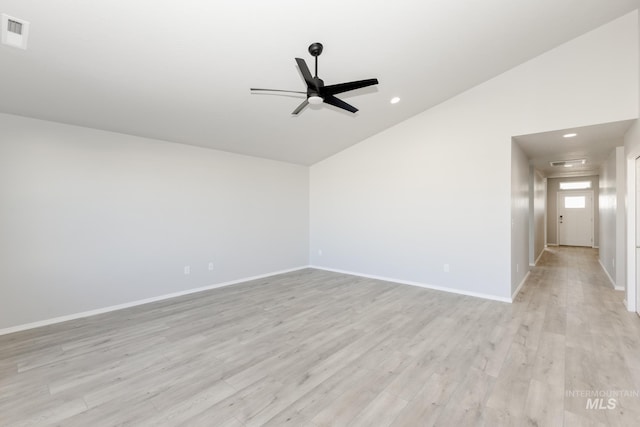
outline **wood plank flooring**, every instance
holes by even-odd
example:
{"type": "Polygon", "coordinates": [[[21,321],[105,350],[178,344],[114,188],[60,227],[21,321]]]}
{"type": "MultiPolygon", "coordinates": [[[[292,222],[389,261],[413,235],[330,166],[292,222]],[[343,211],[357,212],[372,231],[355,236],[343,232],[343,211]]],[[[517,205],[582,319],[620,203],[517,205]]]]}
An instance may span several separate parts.
{"type": "Polygon", "coordinates": [[[0,337],[0,426],[301,426],[563,426],[640,425],[640,318],[624,310],[621,292],[613,291],[597,261],[597,252],[593,249],[561,247],[547,250],[513,305],[311,269],[0,337]],[[606,396],[595,406],[591,398],[606,396]]]}

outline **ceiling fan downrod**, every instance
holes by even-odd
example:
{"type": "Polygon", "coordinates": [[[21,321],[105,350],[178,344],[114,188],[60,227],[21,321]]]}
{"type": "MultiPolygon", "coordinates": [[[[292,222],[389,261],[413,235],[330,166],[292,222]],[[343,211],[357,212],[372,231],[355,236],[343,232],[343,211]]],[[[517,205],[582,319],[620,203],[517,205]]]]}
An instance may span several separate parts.
{"type": "Polygon", "coordinates": [[[314,78],[318,78],[318,56],[322,53],[323,49],[323,45],[321,43],[317,42],[311,44],[308,49],[309,53],[315,58],[315,74],[314,78]]]}

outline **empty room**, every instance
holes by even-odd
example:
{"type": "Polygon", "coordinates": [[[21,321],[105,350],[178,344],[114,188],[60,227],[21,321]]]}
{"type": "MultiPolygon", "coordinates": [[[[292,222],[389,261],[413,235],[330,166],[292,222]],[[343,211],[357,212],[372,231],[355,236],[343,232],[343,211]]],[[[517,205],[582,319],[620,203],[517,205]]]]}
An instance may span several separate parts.
{"type": "Polygon", "coordinates": [[[295,2],[288,0],[231,2],[119,0],[89,2],[0,0],[0,427],[11,426],[577,426],[640,425],[640,295],[636,271],[640,266],[640,60],[639,0],[436,0],[295,2]]]}

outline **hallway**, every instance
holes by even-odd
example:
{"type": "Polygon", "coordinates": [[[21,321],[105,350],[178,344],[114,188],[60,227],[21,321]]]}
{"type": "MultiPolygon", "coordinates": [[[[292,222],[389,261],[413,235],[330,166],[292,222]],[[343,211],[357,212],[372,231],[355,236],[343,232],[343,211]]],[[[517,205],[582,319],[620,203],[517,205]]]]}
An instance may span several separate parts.
{"type": "MultiPolygon", "coordinates": [[[[613,290],[598,261],[598,253],[595,249],[575,247],[550,247],[545,252],[537,267],[533,269],[526,285],[514,303],[514,309],[522,319],[518,335],[513,344],[516,348],[522,344],[522,371],[532,371],[526,406],[526,415],[538,421],[538,425],[562,425],[562,407],[565,426],[606,425],[640,425],[640,318],[634,313],[626,312],[623,303],[623,292],[613,290]]],[[[500,376],[505,375],[504,366],[500,376]]]]}

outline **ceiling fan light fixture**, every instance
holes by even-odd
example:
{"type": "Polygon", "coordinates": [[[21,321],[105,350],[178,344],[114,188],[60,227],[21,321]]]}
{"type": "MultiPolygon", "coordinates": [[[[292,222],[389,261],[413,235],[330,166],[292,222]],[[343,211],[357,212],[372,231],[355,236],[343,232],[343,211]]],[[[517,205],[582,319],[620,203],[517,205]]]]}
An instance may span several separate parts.
{"type": "Polygon", "coordinates": [[[323,103],[323,98],[320,98],[322,97],[315,95],[309,96],[308,101],[308,102],[313,105],[318,105],[323,103]]]}
{"type": "Polygon", "coordinates": [[[398,104],[396,103],[400,102],[400,98],[396,96],[396,97],[391,98],[390,103],[393,104],[398,104]]]}

